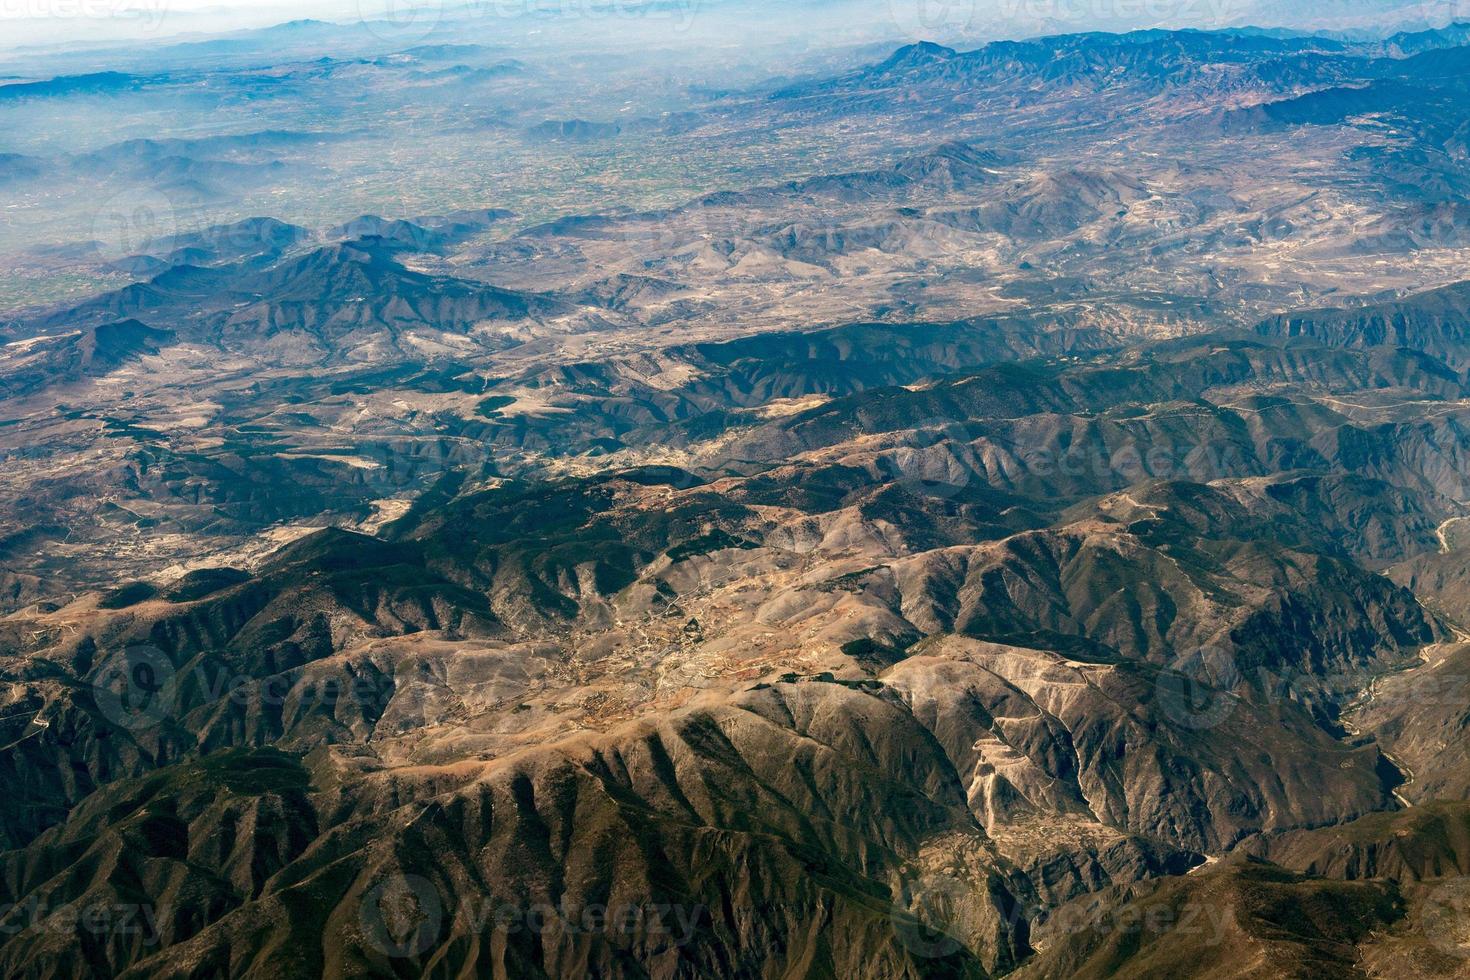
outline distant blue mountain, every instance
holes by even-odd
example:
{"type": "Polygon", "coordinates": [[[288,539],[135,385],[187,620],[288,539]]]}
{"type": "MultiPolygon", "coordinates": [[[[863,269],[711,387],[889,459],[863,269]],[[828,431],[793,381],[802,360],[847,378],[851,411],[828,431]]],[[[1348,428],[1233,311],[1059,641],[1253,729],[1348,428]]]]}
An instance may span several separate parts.
{"type": "Polygon", "coordinates": [[[59,76],[45,81],[25,82],[0,86],[0,100],[27,98],[42,98],[77,95],[112,94],[136,90],[144,86],[149,80],[141,77],[118,72],[101,72],[81,75],[59,76]]]}

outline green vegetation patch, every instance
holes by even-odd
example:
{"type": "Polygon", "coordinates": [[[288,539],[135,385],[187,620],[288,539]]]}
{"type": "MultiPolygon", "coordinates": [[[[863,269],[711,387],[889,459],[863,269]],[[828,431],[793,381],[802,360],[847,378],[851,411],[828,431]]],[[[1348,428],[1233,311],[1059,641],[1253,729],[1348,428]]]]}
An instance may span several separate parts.
{"type": "Polygon", "coordinates": [[[744,550],[755,550],[761,546],[757,543],[734,537],[719,528],[711,532],[671,548],[666,553],[670,560],[677,563],[691,558],[733,548],[744,550]]]}
{"type": "Polygon", "coordinates": [[[485,398],[477,405],[476,412],[483,417],[491,419],[498,419],[502,417],[501,410],[515,403],[516,399],[508,396],[497,395],[485,398]]]}
{"type": "Polygon", "coordinates": [[[124,609],[153,598],[158,594],[158,589],[149,583],[140,581],[129,583],[112,590],[104,595],[99,602],[99,607],[103,609],[114,610],[124,609]]]}

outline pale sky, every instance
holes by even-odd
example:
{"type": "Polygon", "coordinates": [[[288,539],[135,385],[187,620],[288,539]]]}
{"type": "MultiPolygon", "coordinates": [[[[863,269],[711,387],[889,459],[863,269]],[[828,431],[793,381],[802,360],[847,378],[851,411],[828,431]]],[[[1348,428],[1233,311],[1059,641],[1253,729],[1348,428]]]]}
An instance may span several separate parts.
{"type": "MultiPolygon", "coordinates": [[[[165,37],[184,33],[228,31],[234,29],[267,26],[295,19],[311,17],[348,22],[359,18],[359,7],[369,16],[381,16],[385,4],[395,0],[390,0],[331,0],[255,0],[245,3],[210,0],[0,0],[0,47],[75,41],[93,41],[121,38],[165,37]]],[[[425,0],[399,0],[417,4],[425,0]]]]}
{"type": "MultiPolygon", "coordinates": [[[[854,11],[879,12],[902,27],[914,20],[912,34],[923,34],[937,17],[941,23],[962,13],[989,26],[1011,24],[1063,31],[1115,26],[1220,27],[1247,24],[1341,29],[1438,25],[1457,19],[1470,19],[1470,0],[1136,0],[852,0],[854,11]],[[1157,10],[1161,18],[1155,25],[1148,16],[1123,26],[1097,20],[1104,13],[1117,14],[1124,10],[1157,10]],[[1029,11],[1067,12],[1071,19],[1030,21],[1024,15],[1029,11]]],[[[401,16],[421,6],[448,11],[477,3],[508,3],[515,7],[551,7],[578,3],[629,2],[633,0],[250,0],[0,0],[0,49],[36,45],[71,44],[136,38],[145,40],[267,26],[294,19],[313,18],[342,22],[382,18],[389,9],[401,16]]],[[[676,0],[697,9],[720,4],[722,0],[676,0]]],[[[789,13],[804,0],[778,0],[789,13]]],[[[838,3],[813,0],[817,8],[830,12],[838,3]]],[[[752,7],[771,0],[751,0],[752,7]]]]}

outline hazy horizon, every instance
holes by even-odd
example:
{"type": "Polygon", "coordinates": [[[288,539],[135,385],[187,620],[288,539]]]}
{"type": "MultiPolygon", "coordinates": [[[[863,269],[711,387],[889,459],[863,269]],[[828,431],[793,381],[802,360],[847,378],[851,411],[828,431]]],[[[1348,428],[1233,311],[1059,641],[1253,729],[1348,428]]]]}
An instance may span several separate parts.
{"type": "Polygon", "coordinates": [[[0,978],[307,980],[468,976],[552,980],[1264,980],[1470,977],[1470,274],[1470,0],[338,0],[0,0],[0,774],[0,978]]]}
{"type": "MultiPolygon", "coordinates": [[[[1470,0],[1338,0],[1303,11],[1299,5],[1271,0],[822,0],[784,6],[762,15],[757,26],[764,28],[793,19],[816,40],[829,30],[861,31],[871,40],[931,40],[957,42],[1101,30],[1123,31],[1151,27],[1213,29],[1239,28],[1390,33],[1396,30],[1440,26],[1470,17],[1470,0]]],[[[59,45],[149,42],[267,28],[309,18],[341,24],[388,21],[395,29],[432,23],[446,36],[496,21],[512,23],[527,17],[643,17],[650,9],[672,14],[682,24],[730,6],[727,0],[416,0],[263,0],[257,3],[220,3],[207,0],[9,0],[0,3],[0,50],[44,49],[59,45]]]]}

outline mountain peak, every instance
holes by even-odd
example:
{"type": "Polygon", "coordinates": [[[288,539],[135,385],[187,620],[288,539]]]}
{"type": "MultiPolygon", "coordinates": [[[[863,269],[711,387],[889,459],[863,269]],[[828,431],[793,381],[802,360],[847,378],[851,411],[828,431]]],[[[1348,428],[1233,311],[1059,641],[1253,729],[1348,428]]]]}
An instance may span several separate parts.
{"type": "Polygon", "coordinates": [[[889,59],[880,66],[880,70],[889,70],[899,68],[916,67],[946,61],[956,56],[957,50],[929,41],[922,41],[898,49],[889,59]]]}

